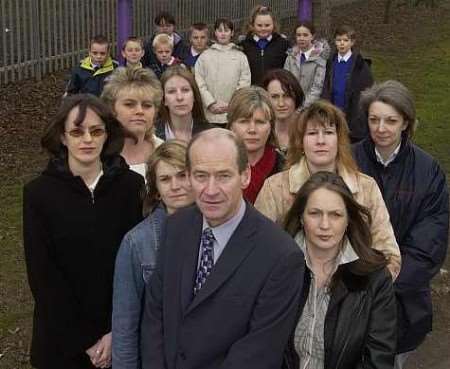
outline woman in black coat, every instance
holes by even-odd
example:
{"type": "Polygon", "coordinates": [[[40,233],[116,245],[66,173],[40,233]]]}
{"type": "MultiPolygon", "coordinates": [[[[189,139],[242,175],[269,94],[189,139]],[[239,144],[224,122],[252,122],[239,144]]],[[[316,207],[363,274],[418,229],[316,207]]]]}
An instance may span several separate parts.
{"type": "Polygon", "coordinates": [[[357,369],[361,368],[384,369],[393,369],[396,340],[396,308],[391,276],[385,267],[387,262],[382,254],[371,248],[370,217],[369,211],[357,203],[348,187],[339,175],[329,172],[317,172],[311,176],[300,189],[292,207],[286,216],[284,226],[287,232],[293,236],[305,255],[307,270],[302,298],[299,311],[299,318],[295,325],[285,357],[285,368],[296,369],[357,369]]]}
{"type": "Polygon", "coordinates": [[[24,187],[23,214],[24,247],[29,283],[35,302],[31,356],[32,365],[40,369],[88,369],[96,367],[107,368],[111,362],[111,326],[113,270],[116,253],[124,234],[142,219],[141,192],[144,182],[141,176],[129,170],[123,158],[119,154],[123,144],[123,135],[120,124],[113,116],[108,107],[93,95],[75,95],[65,99],[53,122],[49,124],[41,141],[42,145],[51,155],[47,169],[24,187]]]}
{"type": "Polygon", "coordinates": [[[409,352],[417,348],[432,329],[431,280],[437,274],[445,259],[448,246],[449,216],[449,194],[444,172],[436,160],[417,146],[411,140],[416,122],[415,104],[411,94],[405,86],[396,81],[386,81],[367,90],[362,94],[362,108],[368,119],[368,126],[370,137],[354,146],[354,156],[362,172],[371,176],[377,181],[389,212],[391,221],[402,256],[402,267],[395,284],[399,318],[399,338],[397,352],[399,353],[397,367],[400,369],[409,352]]]}

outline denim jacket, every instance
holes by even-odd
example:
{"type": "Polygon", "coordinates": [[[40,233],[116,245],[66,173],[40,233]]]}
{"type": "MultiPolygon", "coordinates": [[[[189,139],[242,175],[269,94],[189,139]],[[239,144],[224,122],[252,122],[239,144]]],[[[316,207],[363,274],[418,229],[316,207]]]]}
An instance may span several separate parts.
{"type": "Polygon", "coordinates": [[[112,325],[112,367],[123,369],[137,369],[141,368],[140,352],[141,338],[140,330],[145,286],[148,282],[155,267],[160,241],[160,234],[161,226],[167,215],[165,209],[160,205],[153,212],[134,228],[127,233],[122,241],[116,260],[114,279],[112,325]]]}

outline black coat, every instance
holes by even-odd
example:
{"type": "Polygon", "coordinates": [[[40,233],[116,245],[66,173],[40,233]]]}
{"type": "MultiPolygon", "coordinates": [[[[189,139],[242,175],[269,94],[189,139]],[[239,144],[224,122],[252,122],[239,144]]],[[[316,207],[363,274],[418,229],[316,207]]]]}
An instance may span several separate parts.
{"type": "Polygon", "coordinates": [[[304,264],[303,254],[294,241],[275,224],[262,215],[247,203],[245,214],[213,268],[201,290],[193,297],[193,293],[202,227],[202,215],[196,207],[180,210],[168,219],[161,238],[161,254],[150,284],[146,288],[146,306],[144,315],[143,330],[151,344],[142,350],[143,368],[182,369],[255,368],[263,369],[280,368],[290,329],[294,322],[303,282],[304,264]]]}
{"type": "MultiPolygon", "coordinates": [[[[358,369],[362,368],[381,369],[393,369],[396,341],[396,307],[391,275],[385,267],[366,275],[360,275],[352,272],[352,264],[359,263],[357,262],[341,265],[333,277],[337,282],[332,290],[331,297],[325,319],[324,338],[324,346],[325,358],[324,369],[358,369]]],[[[294,338],[295,328],[308,296],[311,280],[310,272],[307,268],[298,317],[285,355],[283,369],[299,369],[299,357],[294,346],[294,338]]]]}
{"type": "Polygon", "coordinates": [[[256,42],[253,38],[253,35],[248,35],[240,44],[248,60],[251,72],[251,84],[260,85],[266,72],[272,69],[283,68],[289,46],[288,40],[277,33],[274,33],[270,41],[264,50],[262,50],[258,47],[256,42]]]}
{"type": "MultiPolygon", "coordinates": [[[[372,85],[374,81],[368,62],[358,53],[353,52],[352,57],[353,62],[351,66],[350,73],[347,77],[345,95],[345,107],[344,111],[350,131],[350,137],[352,142],[356,142],[361,140],[368,136],[367,120],[365,118],[359,105],[360,95],[361,92],[372,85]]],[[[325,78],[321,97],[333,103],[333,81],[334,69],[333,64],[337,57],[335,52],[327,62],[325,78]]]]}
{"type": "Polygon", "coordinates": [[[31,364],[38,368],[92,368],[85,350],[91,347],[100,338],[111,330],[113,268],[117,251],[124,234],[142,219],[141,193],[143,186],[143,178],[129,169],[122,157],[117,156],[103,163],[104,174],[100,179],[92,195],[80,177],[74,177],[63,160],[51,160],[46,170],[38,177],[25,185],[23,201],[23,225],[25,254],[29,283],[35,302],[31,356],[31,364]]]}
{"type": "Polygon", "coordinates": [[[362,172],[371,176],[376,180],[384,198],[402,257],[402,267],[395,284],[399,313],[399,352],[409,351],[418,347],[432,327],[432,314],[430,281],[438,272],[444,261],[448,245],[449,217],[449,195],[444,172],[435,159],[404,137],[397,157],[386,168],[376,160],[373,141],[369,138],[353,146],[354,156],[362,172]]]}
{"type": "MultiPolygon", "coordinates": [[[[192,136],[204,130],[209,129],[214,127],[207,121],[201,121],[195,120],[193,121],[192,132],[192,136]]],[[[165,141],[166,141],[165,122],[160,119],[155,122],[155,135],[159,138],[165,141]]]]}

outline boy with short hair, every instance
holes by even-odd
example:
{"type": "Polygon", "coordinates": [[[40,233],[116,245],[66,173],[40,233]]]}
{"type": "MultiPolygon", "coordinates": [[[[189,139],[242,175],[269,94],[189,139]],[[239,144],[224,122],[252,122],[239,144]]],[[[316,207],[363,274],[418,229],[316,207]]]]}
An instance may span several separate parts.
{"type": "Polygon", "coordinates": [[[92,38],[89,43],[89,55],[81,61],[79,65],[75,67],[72,71],[71,77],[66,88],[65,96],[80,93],[89,93],[100,97],[106,79],[118,65],[116,61],[112,59],[109,54],[110,50],[110,45],[106,37],[102,35],[97,35],[92,38]]]}
{"type": "Polygon", "coordinates": [[[189,39],[190,43],[190,47],[187,51],[183,59],[184,64],[191,69],[193,69],[198,58],[202,52],[208,48],[209,38],[209,32],[207,24],[203,23],[193,23],[190,28],[190,35],[189,39]]]}
{"type": "Polygon", "coordinates": [[[369,64],[370,61],[363,58],[360,53],[354,51],[353,47],[355,43],[356,35],[353,28],[346,25],[342,25],[336,29],[334,36],[335,41],[336,51],[327,62],[326,73],[322,94],[322,97],[330,101],[338,107],[345,113],[350,132],[350,137],[352,144],[365,138],[368,134],[367,125],[359,106],[360,93],[364,90],[372,85],[374,81],[369,64]]]}
{"type": "Polygon", "coordinates": [[[176,23],[173,15],[167,12],[163,11],[158,14],[154,19],[154,23],[156,27],[156,32],[150,39],[145,42],[144,49],[145,53],[142,62],[144,67],[150,67],[150,65],[156,63],[156,56],[153,51],[153,41],[156,36],[160,34],[166,34],[171,38],[173,46],[173,50],[172,52],[173,56],[183,61],[183,57],[186,53],[186,51],[189,47],[179,34],[175,30],[176,23]]]}
{"type": "Polygon", "coordinates": [[[142,39],[137,37],[132,36],[127,38],[127,39],[123,44],[121,53],[127,67],[142,67],[141,59],[144,55],[143,43],[142,39]]]}
{"type": "Polygon", "coordinates": [[[153,70],[158,78],[160,78],[164,71],[170,66],[178,64],[181,64],[181,60],[173,56],[173,42],[171,38],[166,34],[157,34],[154,39],[152,45],[154,54],[156,58],[155,62],[151,63],[149,67],[153,70]]]}

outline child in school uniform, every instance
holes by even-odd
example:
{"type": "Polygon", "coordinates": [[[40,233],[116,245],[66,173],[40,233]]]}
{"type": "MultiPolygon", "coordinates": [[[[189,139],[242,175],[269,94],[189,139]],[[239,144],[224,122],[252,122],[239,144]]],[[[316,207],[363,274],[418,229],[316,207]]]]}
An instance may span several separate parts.
{"type": "Polygon", "coordinates": [[[181,64],[181,60],[174,56],[173,55],[173,43],[171,38],[166,34],[159,34],[154,38],[153,43],[153,51],[156,58],[155,62],[150,64],[150,70],[151,68],[159,79],[161,76],[167,68],[173,65],[181,64]]]}
{"type": "Polygon", "coordinates": [[[295,37],[296,43],[294,47],[288,51],[288,55],[285,63],[284,68],[292,73],[298,80],[304,93],[305,97],[302,107],[307,107],[312,103],[320,98],[325,77],[326,67],[326,60],[323,56],[324,51],[322,43],[314,44],[315,29],[312,23],[308,22],[300,22],[295,29],[295,37]]]}
{"type": "Polygon", "coordinates": [[[193,72],[196,63],[201,53],[208,48],[209,40],[209,32],[207,24],[203,23],[193,23],[190,28],[190,37],[189,35],[190,46],[187,50],[186,54],[183,57],[183,63],[193,72]]]}
{"type": "Polygon", "coordinates": [[[130,67],[142,67],[141,59],[144,55],[143,43],[142,39],[137,37],[132,36],[127,38],[127,40],[123,43],[121,52],[123,59],[124,57],[125,66],[130,67]]]}
{"type": "Polygon", "coordinates": [[[144,67],[149,67],[157,62],[157,58],[153,50],[153,42],[155,37],[160,34],[165,34],[169,36],[172,41],[173,48],[172,55],[178,59],[183,60],[189,47],[187,43],[180,34],[176,32],[176,22],[174,17],[170,12],[163,11],[158,13],[154,19],[154,23],[157,31],[145,42],[144,47],[145,53],[142,62],[144,67]]]}
{"type": "Polygon", "coordinates": [[[264,74],[271,69],[283,68],[287,54],[286,53],[289,47],[289,41],[277,32],[277,26],[274,14],[268,6],[258,5],[252,11],[247,29],[247,36],[240,44],[248,59],[251,72],[251,83],[259,85],[261,84],[264,74]]]}
{"type": "Polygon", "coordinates": [[[322,98],[329,100],[338,107],[345,113],[350,133],[350,138],[352,143],[358,142],[368,136],[367,124],[359,105],[359,101],[361,92],[372,85],[374,81],[368,62],[363,58],[361,54],[353,50],[355,42],[355,32],[353,28],[349,26],[344,25],[337,28],[334,35],[336,51],[330,58],[327,63],[327,69],[322,94],[322,98]]]}
{"type": "Polygon", "coordinates": [[[251,81],[250,69],[245,54],[231,41],[234,33],[234,26],[232,22],[225,18],[220,18],[216,20],[214,27],[215,43],[208,49],[201,54],[195,66],[195,78],[201,94],[206,118],[212,124],[225,126],[227,122],[227,117],[228,105],[234,92],[238,89],[250,85],[251,81]]]}
{"type": "Polygon", "coordinates": [[[106,37],[102,35],[97,35],[90,40],[89,45],[89,55],[81,61],[79,65],[72,70],[71,76],[66,88],[64,96],[80,93],[89,93],[100,97],[106,79],[118,65],[118,63],[110,57],[110,45],[106,37]]]}

